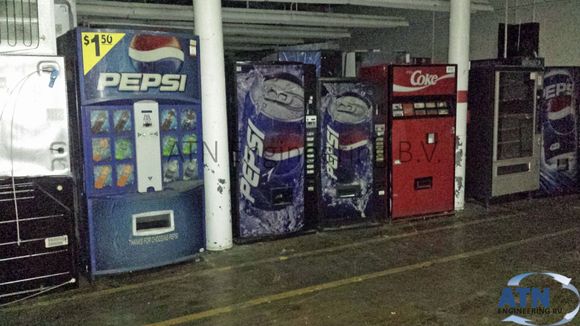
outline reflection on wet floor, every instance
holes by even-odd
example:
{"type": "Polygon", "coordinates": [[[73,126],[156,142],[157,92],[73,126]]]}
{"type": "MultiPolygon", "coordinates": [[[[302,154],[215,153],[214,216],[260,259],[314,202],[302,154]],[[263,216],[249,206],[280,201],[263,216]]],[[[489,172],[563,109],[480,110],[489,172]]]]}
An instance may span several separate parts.
{"type": "MultiPolygon", "coordinates": [[[[227,252],[202,254],[199,261],[152,271],[99,279],[91,284],[85,282],[79,289],[49,295],[0,310],[0,325],[28,325],[40,323],[51,325],[126,325],[156,323],[162,325],[377,325],[499,325],[505,316],[497,314],[497,306],[501,291],[512,276],[529,271],[551,271],[565,275],[574,280],[580,276],[580,196],[568,196],[551,199],[524,200],[493,206],[487,211],[477,204],[470,204],[465,211],[449,217],[388,225],[376,228],[319,233],[277,241],[238,246],[227,252]]],[[[566,307],[565,297],[559,303],[566,307]]]]}

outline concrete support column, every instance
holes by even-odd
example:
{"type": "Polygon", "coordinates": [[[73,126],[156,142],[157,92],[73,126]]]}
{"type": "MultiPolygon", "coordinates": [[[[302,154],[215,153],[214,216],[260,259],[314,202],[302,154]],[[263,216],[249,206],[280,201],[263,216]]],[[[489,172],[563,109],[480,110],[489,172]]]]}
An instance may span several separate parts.
{"type": "Polygon", "coordinates": [[[465,205],[465,187],[466,145],[467,111],[468,84],[470,61],[469,63],[470,35],[471,0],[451,0],[449,36],[449,63],[453,63],[458,65],[457,78],[458,76],[458,92],[456,114],[456,156],[455,179],[455,210],[463,210],[465,205]]]}
{"type": "Polygon", "coordinates": [[[233,247],[232,234],[232,221],[230,187],[231,189],[230,176],[225,78],[224,55],[221,0],[193,0],[195,32],[200,38],[201,79],[202,99],[202,113],[204,152],[205,209],[206,249],[213,251],[219,251],[233,247]]]}

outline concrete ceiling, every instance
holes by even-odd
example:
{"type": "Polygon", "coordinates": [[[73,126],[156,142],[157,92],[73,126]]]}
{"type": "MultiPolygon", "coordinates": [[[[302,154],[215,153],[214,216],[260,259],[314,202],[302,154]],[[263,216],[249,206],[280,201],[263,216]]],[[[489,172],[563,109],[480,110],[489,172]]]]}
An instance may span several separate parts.
{"type": "MultiPolygon", "coordinates": [[[[184,21],[179,13],[191,10],[193,0],[101,0],[103,4],[110,1],[111,5],[90,7],[99,2],[94,0],[77,0],[77,11],[79,11],[79,22],[87,26],[116,26],[125,24],[129,27],[142,28],[153,26],[160,29],[175,28],[182,30],[191,30],[193,15],[186,14],[188,19],[184,21]],[[127,4],[126,8],[131,8],[131,3],[135,3],[135,8],[152,7],[165,7],[160,11],[170,18],[159,19],[159,10],[149,16],[140,17],[134,13],[124,13],[120,16],[122,10],[109,11],[109,14],[96,12],[105,7],[114,6],[114,2],[127,4]],[[178,13],[170,13],[174,8],[178,13]]],[[[292,0],[285,2],[278,0],[251,0],[247,2],[238,0],[222,0],[224,11],[229,13],[243,8],[258,9],[289,10],[298,8],[300,13],[326,13],[337,16],[348,14],[354,18],[358,15],[364,15],[366,23],[373,16],[384,17],[383,21],[392,16],[410,20],[427,15],[431,16],[430,10],[425,10],[425,5],[436,6],[432,3],[444,3],[448,0],[375,0],[379,7],[367,5],[373,0],[366,1],[334,0],[317,0],[323,3],[365,3],[365,5],[333,4],[312,4],[315,0],[308,2],[301,0],[293,0],[300,3],[291,7],[292,0]],[[424,10],[409,10],[400,8],[417,3],[424,10]],[[389,3],[389,7],[381,7],[385,3],[389,3]],[[393,3],[395,8],[390,7],[393,3]]],[[[350,32],[357,28],[365,26],[351,26],[341,25],[341,29],[335,37],[331,37],[329,33],[323,33],[327,20],[323,19],[318,20],[318,25],[294,22],[295,28],[308,28],[308,32],[314,33],[319,30],[321,35],[309,35],[303,31],[299,31],[286,37],[294,37],[289,40],[283,39],[268,42],[256,33],[279,28],[281,21],[273,22],[264,22],[248,21],[249,17],[242,12],[239,16],[245,19],[244,24],[255,24],[244,29],[234,28],[232,24],[240,25],[238,21],[227,21],[224,17],[224,31],[226,35],[226,46],[248,45],[248,37],[254,37],[256,42],[267,43],[270,47],[304,42],[308,43],[330,41],[334,39],[350,37],[350,32]]],[[[504,0],[471,0],[480,4],[485,4],[492,1],[496,8],[503,8],[504,0]]],[[[290,33],[294,27],[289,26],[282,31],[290,33]]],[[[435,11],[446,10],[439,5],[435,11]]],[[[377,26],[366,26],[368,28],[380,28],[377,26]]]]}

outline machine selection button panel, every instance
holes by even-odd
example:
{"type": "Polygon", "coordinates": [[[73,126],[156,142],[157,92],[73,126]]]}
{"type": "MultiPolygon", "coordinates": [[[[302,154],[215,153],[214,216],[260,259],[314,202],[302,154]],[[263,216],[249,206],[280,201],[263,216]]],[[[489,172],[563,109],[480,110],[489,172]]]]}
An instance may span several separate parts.
{"type": "Polygon", "coordinates": [[[306,119],[306,128],[309,129],[316,129],[317,127],[317,116],[313,115],[308,115],[310,116],[306,116],[305,121],[306,119]]]}
{"type": "Polygon", "coordinates": [[[418,102],[396,103],[392,104],[392,116],[396,118],[404,117],[421,116],[426,116],[449,115],[450,111],[448,103],[445,101],[441,101],[437,102],[435,101],[433,102],[418,102]]]}
{"type": "Polygon", "coordinates": [[[153,101],[141,101],[135,103],[134,107],[135,125],[136,152],[137,168],[137,179],[138,191],[144,193],[151,189],[158,191],[162,190],[161,166],[160,139],[159,110],[158,103],[153,101]]]}
{"type": "Polygon", "coordinates": [[[308,177],[306,181],[307,185],[307,191],[311,192],[315,190],[315,184],[316,182],[314,178],[315,177],[316,155],[316,139],[317,131],[318,123],[317,125],[318,117],[315,115],[308,115],[305,117],[306,125],[306,137],[305,141],[306,153],[306,174],[308,177]]]}
{"type": "Polygon", "coordinates": [[[385,134],[386,126],[385,124],[375,124],[374,128],[375,132],[375,158],[376,162],[383,162],[384,160],[384,154],[385,148],[384,150],[385,145],[384,138],[385,134]]]}

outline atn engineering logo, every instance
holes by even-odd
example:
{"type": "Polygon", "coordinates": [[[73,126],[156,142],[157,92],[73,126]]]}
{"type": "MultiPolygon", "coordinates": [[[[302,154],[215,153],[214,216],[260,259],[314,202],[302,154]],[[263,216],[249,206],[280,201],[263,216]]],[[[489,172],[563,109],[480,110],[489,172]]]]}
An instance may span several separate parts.
{"type": "Polygon", "coordinates": [[[498,305],[498,314],[505,314],[509,316],[501,321],[514,323],[520,325],[538,326],[542,325],[549,326],[557,326],[566,324],[572,321],[580,309],[580,295],[577,289],[571,282],[571,278],[559,274],[547,272],[539,273],[531,272],[517,275],[509,280],[506,287],[502,290],[498,305]],[[577,303],[575,308],[570,312],[565,312],[562,307],[555,307],[552,303],[553,294],[548,287],[526,287],[520,286],[523,280],[535,275],[544,276],[560,284],[562,290],[571,291],[577,298],[577,303]],[[563,318],[555,323],[547,324],[538,324],[529,318],[540,316],[559,315],[564,314],[563,318]],[[528,318],[521,316],[525,314],[528,318]]]}

